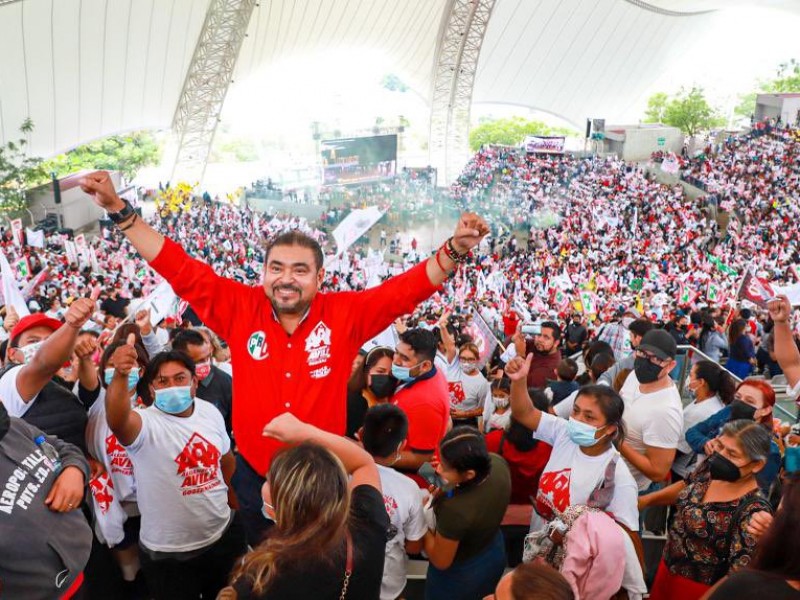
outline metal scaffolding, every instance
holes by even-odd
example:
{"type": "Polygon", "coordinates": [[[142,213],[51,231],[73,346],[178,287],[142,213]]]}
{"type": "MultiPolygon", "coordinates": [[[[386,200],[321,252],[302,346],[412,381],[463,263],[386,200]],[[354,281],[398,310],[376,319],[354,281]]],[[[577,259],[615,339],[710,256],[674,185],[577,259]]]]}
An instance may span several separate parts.
{"type": "Polygon", "coordinates": [[[496,0],[450,0],[443,16],[436,55],[431,107],[429,156],[431,165],[438,169],[438,180],[448,186],[459,173],[469,155],[468,137],[470,124],[470,112],[475,78],[481,48],[493,8],[496,0]]]}
{"type": "Polygon", "coordinates": [[[247,31],[250,19],[256,4],[256,0],[211,0],[205,19],[185,80],[173,122],[172,130],[177,142],[177,150],[171,179],[178,178],[193,182],[202,180],[224,100],[235,68],[237,58],[247,31]]]}

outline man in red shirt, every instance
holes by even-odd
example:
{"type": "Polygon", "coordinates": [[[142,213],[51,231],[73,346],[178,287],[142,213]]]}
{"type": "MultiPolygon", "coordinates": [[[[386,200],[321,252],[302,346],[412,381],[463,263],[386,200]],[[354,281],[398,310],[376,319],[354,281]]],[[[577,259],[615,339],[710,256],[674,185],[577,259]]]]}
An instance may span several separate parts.
{"type": "Polygon", "coordinates": [[[482,218],[470,213],[462,215],[454,234],[430,259],[377,287],[360,292],[317,293],[324,279],[323,254],[318,242],[298,232],[285,233],[272,240],[266,252],[262,287],[251,287],[216,275],[209,265],[189,257],[181,247],[153,229],[133,212],[129,204],[118,197],[107,173],[99,171],[82,178],[81,186],[109,215],[145,260],[171,284],[175,292],[190,304],[201,319],[229,344],[235,376],[233,380],[233,429],[239,452],[233,484],[251,545],[256,545],[269,525],[262,515],[260,489],[272,458],[282,445],[273,439],[262,436],[263,427],[282,412],[292,412],[299,420],[333,433],[344,435],[346,422],[346,384],[351,372],[353,359],[362,344],[388,327],[398,316],[412,312],[417,305],[434,293],[455,269],[456,265],[489,231],[482,218]]]}
{"type": "Polygon", "coordinates": [[[408,431],[406,448],[399,453],[399,459],[394,463],[394,467],[408,475],[423,487],[427,488],[428,484],[416,474],[422,464],[431,460],[450,424],[450,404],[448,386],[445,376],[434,365],[437,347],[436,338],[431,331],[421,328],[407,330],[402,333],[393,358],[392,373],[401,384],[391,401],[404,411],[408,420],[408,431]]]}

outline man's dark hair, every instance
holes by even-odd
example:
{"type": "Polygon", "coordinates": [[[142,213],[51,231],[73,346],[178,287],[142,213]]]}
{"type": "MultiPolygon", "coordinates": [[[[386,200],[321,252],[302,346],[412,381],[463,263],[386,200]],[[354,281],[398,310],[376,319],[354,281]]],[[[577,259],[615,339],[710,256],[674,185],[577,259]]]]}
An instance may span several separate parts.
{"type": "Polygon", "coordinates": [[[426,329],[420,328],[406,330],[401,336],[400,334],[400,341],[406,343],[414,350],[415,354],[423,360],[434,361],[437,349],[435,338],[432,332],[426,329]]]}
{"type": "Polygon", "coordinates": [[[159,353],[153,357],[147,367],[145,374],[145,385],[150,385],[158,374],[161,367],[165,364],[171,362],[177,362],[183,364],[190,372],[193,378],[195,375],[195,363],[187,354],[181,351],[172,349],[174,350],[164,351],[159,353]]]}
{"type": "Polygon", "coordinates": [[[746,321],[750,319],[753,313],[749,310],[751,309],[744,308],[740,310],[740,317],[746,321]]]}
{"type": "Polygon", "coordinates": [[[373,456],[380,458],[387,458],[395,452],[402,441],[406,439],[408,431],[408,420],[403,410],[392,404],[378,404],[369,409],[365,416],[361,440],[366,451],[373,456]]]}
{"type": "Polygon", "coordinates": [[[280,234],[268,242],[265,249],[265,255],[264,264],[268,263],[270,254],[272,249],[279,246],[297,246],[310,249],[314,256],[315,265],[317,270],[323,267],[324,262],[324,258],[322,250],[318,242],[309,236],[299,231],[294,230],[280,234]]]}
{"type": "Polygon", "coordinates": [[[561,380],[569,382],[574,381],[579,369],[576,361],[570,358],[565,358],[560,361],[556,368],[557,375],[561,380]]]}
{"type": "Polygon", "coordinates": [[[562,335],[561,329],[557,322],[551,321],[543,321],[541,324],[541,329],[546,328],[551,329],[553,333],[553,337],[556,342],[560,342],[562,335]]]}
{"type": "Polygon", "coordinates": [[[175,336],[172,341],[172,348],[179,351],[186,352],[189,345],[194,346],[203,346],[206,342],[206,338],[197,331],[190,329],[181,329],[175,336]]]}
{"type": "Polygon", "coordinates": [[[655,328],[654,323],[648,319],[641,318],[643,319],[638,319],[631,322],[628,328],[630,332],[631,332],[638,336],[643,337],[646,333],[655,328]]]}

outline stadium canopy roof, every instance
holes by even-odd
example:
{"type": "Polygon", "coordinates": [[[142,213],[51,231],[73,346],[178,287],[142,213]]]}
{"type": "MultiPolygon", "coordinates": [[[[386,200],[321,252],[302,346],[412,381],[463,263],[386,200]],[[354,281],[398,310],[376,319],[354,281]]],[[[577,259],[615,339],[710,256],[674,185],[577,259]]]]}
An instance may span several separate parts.
{"type": "MultiPolygon", "coordinates": [[[[30,146],[34,153],[48,156],[106,135],[143,128],[169,128],[173,123],[209,7],[224,0],[0,0],[0,142],[16,138],[18,126],[28,116],[36,123],[30,146]]],[[[586,116],[614,118],[623,104],[639,98],[656,77],[678,59],[682,42],[703,33],[717,9],[735,4],[758,4],[740,0],[475,0],[493,5],[477,60],[471,101],[516,104],[557,114],[580,127],[586,116]]],[[[441,47],[456,0],[262,0],[253,9],[232,78],[247,78],[268,63],[299,53],[311,53],[335,47],[380,51],[388,58],[387,71],[395,72],[431,102],[441,47]]],[[[767,0],[769,6],[799,10],[797,0],[767,0]]],[[[347,64],[333,64],[330,68],[347,69],[347,64]]]]}

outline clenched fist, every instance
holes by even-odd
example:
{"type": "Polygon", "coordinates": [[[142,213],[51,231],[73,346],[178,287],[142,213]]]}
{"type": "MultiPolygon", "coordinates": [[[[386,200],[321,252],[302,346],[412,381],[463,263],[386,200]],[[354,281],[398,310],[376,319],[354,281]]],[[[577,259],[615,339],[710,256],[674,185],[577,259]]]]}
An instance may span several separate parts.
{"type": "Polygon", "coordinates": [[[123,209],[124,203],[116,193],[115,187],[107,171],[97,171],[84,176],[79,182],[81,189],[86,193],[92,196],[96,204],[109,212],[118,212],[123,209]]]}

